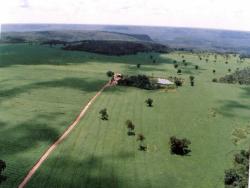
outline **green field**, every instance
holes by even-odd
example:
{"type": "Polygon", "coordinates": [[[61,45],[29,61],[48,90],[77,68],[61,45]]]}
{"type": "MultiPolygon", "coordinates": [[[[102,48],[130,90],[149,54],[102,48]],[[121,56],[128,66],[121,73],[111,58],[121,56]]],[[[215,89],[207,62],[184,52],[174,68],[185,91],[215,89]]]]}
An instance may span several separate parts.
{"type": "Polygon", "coordinates": [[[250,65],[250,60],[246,60],[242,63],[237,63],[237,57],[231,56],[225,65],[225,57],[219,56],[217,62],[213,62],[214,58],[210,55],[208,64],[204,59],[200,61],[196,54],[181,52],[173,52],[169,54],[153,54],[157,60],[157,64],[152,64],[148,54],[140,54],[132,56],[110,57],[80,52],[71,52],[45,46],[27,45],[22,44],[16,45],[0,45],[0,158],[8,162],[5,174],[8,178],[6,182],[1,183],[1,187],[16,187],[21,181],[28,171],[46,149],[76,117],[84,105],[108,80],[105,74],[107,70],[128,74],[143,74],[163,77],[177,76],[176,70],[173,65],[173,60],[182,61],[182,54],[188,63],[187,67],[181,64],[182,73],[181,77],[185,78],[184,86],[172,91],[159,90],[151,91],[122,87],[109,88],[100,96],[68,138],[56,149],[31,180],[27,187],[105,187],[164,188],[168,187],[173,188],[219,188],[223,187],[224,170],[232,167],[233,154],[240,149],[249,147],[250,137],[250,123],[249,119],[250,109],[250,87],[237,85],[214,83],[210,80],[223,76],[228,73],[229,68],[233,71],[237,68],[241,69],[250,65]],[[180,137],[185,137],[191,140],[191,152],[189,156],[181,156],[171,155],[169,151],[169,138],[174,135],[180,137]],[[136,125],[135,132],[145,134],[148,151],[144,152],[138,150],[138,144],[136,137],[128,136],[125,124],[126,119],[131,119],[136,125]],[[110,117],[109,121],[101,121],[98,112],[103,108],[107,108],[110,117]],[[154,101],[154,106],[150,109],[144,102],[150,96],[154,101]],[[191,87],[189,83],[189,75],[195,75],[195,86],[191,87]],[[135,65],[140,62],[143,66],[138,70],[135,65]],[[194,65],[199,65],[199,69],[195,70],[194,65]],[[215,69],[216,73],[211,72],[215,69]]]}

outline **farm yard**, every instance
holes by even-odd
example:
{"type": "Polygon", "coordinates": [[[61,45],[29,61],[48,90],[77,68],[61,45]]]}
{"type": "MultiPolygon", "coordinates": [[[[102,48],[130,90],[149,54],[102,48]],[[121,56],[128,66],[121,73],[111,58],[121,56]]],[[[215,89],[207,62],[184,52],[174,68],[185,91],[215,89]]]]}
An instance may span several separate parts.
{"type": "Polygon", "coordinates": [[[108,80],[106,73],[109,70],[127,75],[143,75],[162,78],[178,76],[184,80],[183,86],[174,89],[145,90],[132,87],[116,86],[105,89],[88,111],[86,115],[72,132],[49,157],[42,165],[28,183],[27,187],[87,187],[92,188],[101,187],[162,188],[160,187],[189,188],[197,187],[204,188],[219,188],[224,187],[224,171],[232,167],[234,154],[240,150],[249,148],[250,138],[250,87],[245,85],[221,83],[213,81],[233,72],[250,66],[250,60],[246,59],[240,63],[239,57],[231,55],[227,58],[223,55],[217,55],[205,53],[195,53],[175,51],[168,54],[150,53],[140,53],[136,55],[116,56],[107,56],[82,52],[64,51],[55,47],[21,44],[0,44],[0,159],[6,161],[7,166],[3,174],[8,178],[0,186],[6,188],[18,186],[30,169],[47,149],[75,119],[84,106],[99,90],[108,80]],[[185,156],[173,155],[170,151],[169,140],[171,136],[189,139],[191,152],[185,156]],[[135,124],[135,136],[128,136],[125,122],[129,119],[135,124]],[[145,138],[146,151],[138,150],[137,134],[143,134],[145,138]],[[101,120],[99,110],[106,108],[109,116],[108,120],[101,120]],[[148,107],[144,101],[149,98],[153,99],[153,107],[148,107]],[[189,76],[193,76],[193,87],[189,76]]]}

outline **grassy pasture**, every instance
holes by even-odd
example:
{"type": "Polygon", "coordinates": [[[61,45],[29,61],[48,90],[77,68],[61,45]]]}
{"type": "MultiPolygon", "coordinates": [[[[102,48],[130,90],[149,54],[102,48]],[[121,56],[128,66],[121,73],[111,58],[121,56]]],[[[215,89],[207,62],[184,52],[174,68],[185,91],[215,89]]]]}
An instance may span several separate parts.
{"type": "Polygon", "coordinates": [[[84,118],[72,133],[54,152],[38,171],[29,183],[28,187],[143,187],[164,187],[189,188],[198,187],[202,188],[223,187],[224,170],[231,167],[233,154],[242,148],[248,148],[250,140],[250,135],[237,130],[248,130],[250,109],[250,88],[246,86],[212,83],[212,78],[218,78],[228,73],[229,68],[233,71],[250,65],[250,61],[246,60],[242,63],[237,63],[236,57],[229,57],[227,65],[224,57],[218,56],[217,63],[213,62],[213,56],[210,56],[208,63],[189,53],[154,54],[157,60],[157,64],[152,64],[147,55],[141,54],[134,56],[111,57],[78,52],[66,52],[59,49],[42,46],[16,45],[0,45],[0,158],[7,162],[6,174],[9,179],[0,186],[7,187],[16,187],[30,168],[44,151],[62,132],[73,120],[87,101],[107,80],[105,74],[107,70],[130,74],[144,74],[165,77],[178,75],[172,63],[174,59],[178,61],[183,73],[181,77],[185,78],[185,85],[174,91],[146,91],[133,88],[117,87],[108,89],[97,99],[84,118]],[[168,138],[172,135],[189,138],[192,143],[190,156],[181,157],[169,154],[168,138]],[[138,151],[138,144],[133,136],[128,137],[125,125],[126,119],[131,119],[136,125],[135,132],[144,134],[149,148],[147,152],[138,151]],[[103,121],[98,118],[100,109],[106,107],[110,116],[110,121],[103,121]],[[148,108],[144,102],[147,97],[154,99],[153,108],[148,108]],[[195,86],[191,87],[188,80],[190,75],[195,75],[195,86]],[[183,54],[188,66],[181,64],[183,54]],[[143,64],[140,69],[135,68],[137,63],[143,64]],[[199,66],[198,70],[194,69],[195,64],[199,66]],[[211,72],[216,68],[216,73],[211,72]]]}

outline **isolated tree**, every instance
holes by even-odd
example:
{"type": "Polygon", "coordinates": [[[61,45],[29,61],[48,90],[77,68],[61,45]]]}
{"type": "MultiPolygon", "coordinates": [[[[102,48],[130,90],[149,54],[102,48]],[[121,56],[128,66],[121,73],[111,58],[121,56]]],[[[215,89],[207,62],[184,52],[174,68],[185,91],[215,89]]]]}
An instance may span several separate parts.
{"type": "Polygon", "coordinates": [[[213,72],[214,73],[217,71],[214,69],[213,72]]]}
{"type": "Polygon", "coordinates": [[[206,59],[206,63],[207,62],[210,60],[206,59]]]}
{"type": "Polygon", "coordinates": [[[231,69],[228,69],[228,72],[231,72],[231,69]]]}
{"type": "Polygon", "coordinates": [[[142,134],[138,134],[137,137],[137,141],[139,141],[139,150],[144,151],[146,151],[147,147],[144,142],[145,138],[146,137],[142,134]]]}
{"type": "Polygon", "coordinates": [[[190,78],[189,76],[191,86],[194,86],[194,79],[195,77],[191,75],[190,78]]]}
{"type": "Polygon", "coordinates": [[[178,68],[178,64],[174,64],[174,68],[178,68]]]}
{"type": "Polygon", "coordinates": [[[185,66],[189,65],[185,62],[184,65],[185,66]]]}
{"type": "Polygon", "coordinates": [[[114,76],[114,72],[109,70],[110,71],[107,71],[106,75],[109,77],[113,77],[114,76]]]}
{"type": "Polygon", "coordinates": [[[153,101],[153,99],[149,98],[144,102],[150,107],[152,107],[153,101]]]}
{"type": "Polygon", "coordinates": [[[5,161],[1,160],[0,161],[0,185],[2,181],[3,182],[4,181],[8,178],[6,176],[2,175],[2,174],[6,167],[6,165],[5,161]]]}
{"type": "Polygon", "coordinates": [[[137,68],[140,68],[141,66],[141,64],[137,64],[137,68]]]}
{"type": "Polygon", "coordinates": [[[212,81],[213,82],[218,82],[217,78],[213,78],[212,81]]]}
{"type": "Polygon", "coordinates": [[[171,153],[174,154],[180,155],[184,155],[188,154],[191,150],[190,151],[189,146],[191,143],[188,139],[184,138],[185,139],[179,139],[174,136],[173,135],[170,139],[170,145],[171,153]]]}
{"type": "Polygon", "coordinates": [[[125,123],[128,129],[128,130],[127,134],[130,135],[128,136],[135,135],[134,131],[135,127],[135,125],[133,124],[131,120],[127,120],[125,123]]]}
{"type": "Polygon", "coordinates": [[[195,65],[195,66],[196,71],[199,67],[198,65],[195,65]]]}
{"type": "Polygon", "coordinates": [[[184,59],[181,61],[184,63],[187,61],[184,59]]]}
{"type": "Polygon", "coordinates": [[[101,110],[100,110],[99,114],[101,114],[101,119],[104,120],[108,120],[109,116],[107,112],[107,109],[105,108],[101,110]]]}
{"type": "Polygon", "coordinates": [[[175,60],[172,62],[175,64],[178,62],[175,60]]]}
{"type": "Polygon", "coordinates": [[[225,64],[228,64],[228,61],[226,61],[225,64]]]}
{"type": "Polygon", "coordinates": [[[183,73],[182,72],[181,69],[178,69],[177,72],[179,74],[183,73]]]}

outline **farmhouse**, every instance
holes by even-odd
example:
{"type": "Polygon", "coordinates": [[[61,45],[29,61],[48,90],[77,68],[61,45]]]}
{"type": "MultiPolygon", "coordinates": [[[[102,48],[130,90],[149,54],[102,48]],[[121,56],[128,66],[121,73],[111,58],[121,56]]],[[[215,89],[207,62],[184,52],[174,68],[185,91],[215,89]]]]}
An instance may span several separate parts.
{"type": "Polygon", "coordinates": [[[163,86],[171,85],[175,84],[174,83],[166,79],[158,78],[157,81],[157,83],[163,86]]]}

